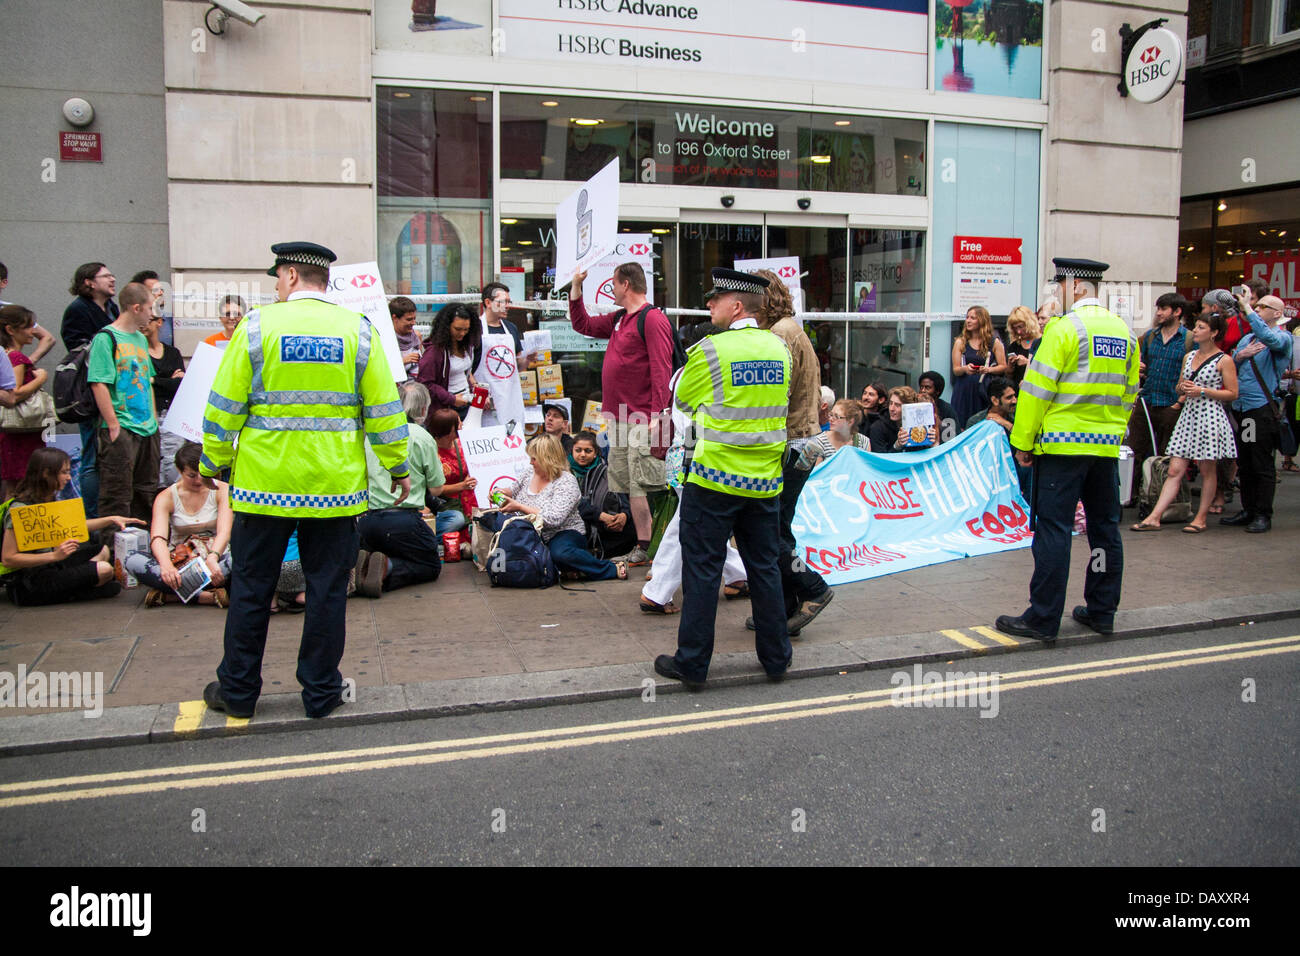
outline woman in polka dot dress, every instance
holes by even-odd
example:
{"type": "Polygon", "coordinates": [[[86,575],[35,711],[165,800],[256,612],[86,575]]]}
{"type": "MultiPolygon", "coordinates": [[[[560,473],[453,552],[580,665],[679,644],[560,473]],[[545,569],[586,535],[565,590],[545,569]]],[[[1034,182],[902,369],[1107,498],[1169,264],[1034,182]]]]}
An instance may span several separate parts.
{"type": "Polygon", "coordinates": [[[1187,356],[1177,390],[1184,404],[1167,448],[1171,460],[1168,475],[1152,513],[1131,530],[1140,531],[1158,530],[1160,518],[1175,498],[1191,460],[1197,461],[1202,480],[1199,511],[1183,531],[1189,533],[1205,532],[1208,512],[1216,491],[1216,460],[1236,457],[1237,451],[1225,404],[1236,399],[1238,394],[1236,368],[1231,356],[1219,350],[1215,341],[1224,333],[1224,319],[1216,313],[1196,318],[1192,336],[1199,349],[1187,356]]]}

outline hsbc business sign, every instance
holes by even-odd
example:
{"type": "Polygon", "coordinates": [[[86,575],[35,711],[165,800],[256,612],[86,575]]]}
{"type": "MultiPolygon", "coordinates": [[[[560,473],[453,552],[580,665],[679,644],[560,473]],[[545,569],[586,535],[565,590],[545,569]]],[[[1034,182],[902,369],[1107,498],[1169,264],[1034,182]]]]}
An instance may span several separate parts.
{"type": "Polygon", "coordinates": [[[1177,81],[1182,65],[1182,43],[1175,33],[1163,28],[1155,28],[1142,33],[1129,53],[1124,66],[1124,79],[1129,95],[1139,102],[1152,103],[1161,99],[1171,90],[1177,81]]]}

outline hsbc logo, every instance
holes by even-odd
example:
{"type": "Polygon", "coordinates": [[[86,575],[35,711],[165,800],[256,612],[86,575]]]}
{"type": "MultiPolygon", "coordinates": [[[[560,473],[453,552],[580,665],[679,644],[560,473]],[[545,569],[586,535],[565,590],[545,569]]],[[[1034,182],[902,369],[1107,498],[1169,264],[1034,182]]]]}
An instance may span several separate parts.
{"type": "Polygon", "coordinates": [[[636,243],[628,246],[628,253],[635,256],[644,256],[650,254],[650,248],[646,244],[640,243],[636,243]]]}
{"type": "Polygon", "coordinates": [[[350,280],[352,285],[357,288],[363,289],[373,287],[379,281],[376,276],[366,275],[355,276],[350,280]]]}
{"type": "Polygon", "coordinates": [[[1124,63],[1124,82],[1120,88],[1122,93],[1141,103],[1153,103],[1161,99],[1175,86],[1182,67],[1182,45],[1179,37],[1167,29],[1155,28],[1143,33],[1129,52],[1124,63]]]}
{"type": "Polygon", "coordinates": [[[784,279],[793,277],[796,273],[796,269],[793,267],[788,265],[781,267],[778,271],[778,275],[784,279]]]}
{"type": "Polygon", "coordinates": [[[504,444],[506,448],[512,449],[516,449],[520,447],[525,443],[522,437],[518,435],[511,434],[504,438],[504,444]]]}

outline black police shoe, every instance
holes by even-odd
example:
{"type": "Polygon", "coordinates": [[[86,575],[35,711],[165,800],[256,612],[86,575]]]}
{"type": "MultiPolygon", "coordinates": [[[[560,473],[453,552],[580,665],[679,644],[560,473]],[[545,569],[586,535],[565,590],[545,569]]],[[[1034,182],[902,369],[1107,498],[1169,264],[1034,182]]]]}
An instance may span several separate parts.
{"type": "Polygon", "coordinates": [[[1255,515],[1243,510],[1234,515],[1221,518],[1219,524],[1225,526],[1244,526],[1248,525],[1255,519],[1255,515]]]}
{"type": "Polygon", "coordinates": [[[254,715],[251,709],[245,712],[238,708],[232,707],[224,696],[221,686],[219,681],[212,681],[204,688],[203,699],[208,708],[217,711],[227,713],[230,717],[243,718],[250,718],[254,715]]]}
{"type": "Polygon", "coordinates": [[[995,628],[1002,632],[1013,636],[1030,638],[1045,642],[1053,642],[1057,639],[1056,635],[1048,635],[1039,631],[1026,623],[1023,616],[1015,617],[1004,615],[998,617],[995,622],[995,628]]]}
{"type": "Polygon", "coordinates": [[[1271,530],[1271,518],[1261,515],[1255,517],[1246,528],[1247,533],[1262,533],[1271,530]]]}
{"type": "Polygon", "coordinates": [[[679,681],[690,690],[701,690],[704,686],[704,681],[696,681],[688,679],[678,667],[673,656],[669,655],[658,655],[654,662],[654,670],[658,675],[679,681]]]}
{"type": "Polygon", "coordinates": [[[1090,615],[1086,606],[1082,605],[1073,607],[1072,614],[1072,618],[1077,622],[1103,635],[1110,635],[1114,633],[1113,625],[1104,627],[1094,623],[1090,615]]]}
{"type": "Polygon", "coordinates": [[[311,711],[306,712],[307,717],[313,719],[320,719],[328,716],[336,709],[344,703],[341,693],[322,707],[313,712],[311,711]]]}

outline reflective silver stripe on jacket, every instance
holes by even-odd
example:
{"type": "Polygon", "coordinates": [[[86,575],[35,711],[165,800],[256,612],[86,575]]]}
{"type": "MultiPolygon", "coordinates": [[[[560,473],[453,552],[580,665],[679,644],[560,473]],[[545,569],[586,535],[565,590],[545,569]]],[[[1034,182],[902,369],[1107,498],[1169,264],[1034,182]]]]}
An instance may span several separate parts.
{"type": "Polygon", "coordinates": [[[785,428],[763,432],[729,432],[703,427],[700,431],[700,438],[720,444],[735,446],[748,446],[779,443],[784,444],[786,437],[786,432],[785,428]]]}
{"type": "Polygon", "coordinates": [[[707,338],[702,340],[699,344],[708,364],[713,390],[714,404],[720,406],[725,403],[724,378],[715,343],[707,338]]]}

